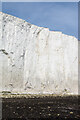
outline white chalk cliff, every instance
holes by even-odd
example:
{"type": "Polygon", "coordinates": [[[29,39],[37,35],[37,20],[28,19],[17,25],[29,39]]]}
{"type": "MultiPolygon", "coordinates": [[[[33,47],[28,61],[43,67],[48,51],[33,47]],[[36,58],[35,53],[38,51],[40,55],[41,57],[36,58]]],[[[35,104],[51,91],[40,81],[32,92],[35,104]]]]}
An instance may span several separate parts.
{"type": "Polygon", "coordinates": [[[47,28],[40,27],[30,24],[27,22],[23,20],[7,14],[0,12],[0,91],[9,91],[13,93],[16,92],[29,94],[28,93],[36,94],[41,93],[41,94],[46,93],[61,94],[65,93],[66,94],[78,94],[78,41],[75,37],[66,35],[61,32],[53,31],[49,31],[49,29],[47,28]]]}

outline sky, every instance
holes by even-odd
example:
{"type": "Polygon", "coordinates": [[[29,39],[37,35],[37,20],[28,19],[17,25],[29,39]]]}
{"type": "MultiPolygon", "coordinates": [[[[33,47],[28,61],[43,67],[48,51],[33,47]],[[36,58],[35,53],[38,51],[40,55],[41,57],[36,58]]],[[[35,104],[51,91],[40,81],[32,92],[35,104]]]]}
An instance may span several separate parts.
{"type": "Polygon", "coordinates": [[[3,2],[2,5],[2,12],[18,17],[25,20],[30,23],[38,26],[43,27],[49,28],[49,30],[54,31],[59,31],[63,32],[63,33],[68,35],[75,36],[77,39],[78,37],[78,3],[76,2],[3,2]]]}

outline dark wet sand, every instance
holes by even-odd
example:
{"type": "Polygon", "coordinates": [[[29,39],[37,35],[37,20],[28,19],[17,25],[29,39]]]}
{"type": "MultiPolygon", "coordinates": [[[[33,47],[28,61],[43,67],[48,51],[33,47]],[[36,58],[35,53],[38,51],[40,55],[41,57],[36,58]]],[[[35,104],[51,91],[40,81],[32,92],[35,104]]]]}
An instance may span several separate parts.
{"type": "Polygon", "coordinates": [[[3,116],[2,120],[18,120],[16,119],[23,120],[67,120],[65,119],[70,120],[80,120],[80,95],[79,97],[77,96],[69,96],[65,97],[51,97],[35,98],[3,98],[2,103],[2,116],[3,116]]]}

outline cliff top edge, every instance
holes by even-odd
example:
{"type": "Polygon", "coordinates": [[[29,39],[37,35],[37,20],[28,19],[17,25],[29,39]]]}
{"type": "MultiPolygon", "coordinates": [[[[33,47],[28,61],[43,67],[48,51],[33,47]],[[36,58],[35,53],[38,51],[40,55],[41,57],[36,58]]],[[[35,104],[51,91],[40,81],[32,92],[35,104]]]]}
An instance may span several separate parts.
{"type": "MultiPolygon", "coordinates": [[[[12,15],[4,13],[0,11],[1,20],[3,16],[4,18],[4,16],[10,18],[8,19],[12,18],[11,19],[13,18],[16,23],[20,23],[19,22],[22,24],[28,24],[32,26],[34,26],[40,28],[46,29],[51,32],[54,33],[54,32],[57,33],[62,34],[66,36],[74,38],[78,40],[75,36],[65,34],[60,31],[54,31],[56,30],[52,31],[48,29],[50,28],[42,27],[38,26],[30,23],[25,20],[22,19],[12,15]]],[[[24,25],[24,27],[25,27],[25,26],[24,25]]]]}

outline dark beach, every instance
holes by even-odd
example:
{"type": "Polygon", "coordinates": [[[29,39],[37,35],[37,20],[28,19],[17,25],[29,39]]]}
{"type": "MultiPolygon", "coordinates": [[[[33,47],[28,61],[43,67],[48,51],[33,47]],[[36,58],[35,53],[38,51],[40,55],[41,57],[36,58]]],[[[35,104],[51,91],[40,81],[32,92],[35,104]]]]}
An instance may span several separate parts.
{"type": "Polygon", "coordinates": [[[55,96],[48,96],[44,97],[40,97],[34,98],[36,97],[31,98],[27,98],[23,97],[19,98],[3,98],[2,101],[2,120],[11,120],[9,119],[14,120],[18,119],[21,120],[67,120],[65,119],[70,120],[68,119],[73,120],[80,120],[80,96],[62,96],[64,97],[58,96],[59,97],[55,96]]]}

